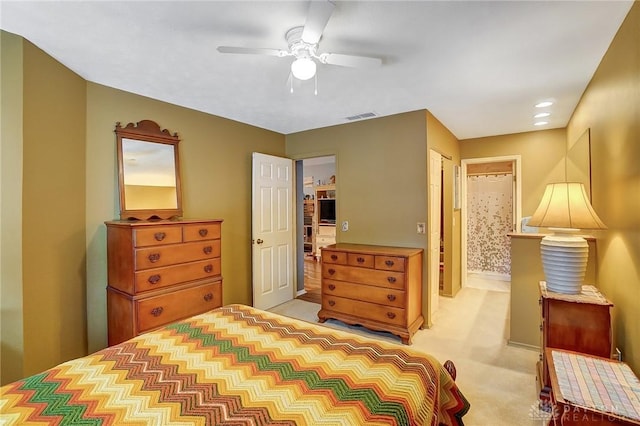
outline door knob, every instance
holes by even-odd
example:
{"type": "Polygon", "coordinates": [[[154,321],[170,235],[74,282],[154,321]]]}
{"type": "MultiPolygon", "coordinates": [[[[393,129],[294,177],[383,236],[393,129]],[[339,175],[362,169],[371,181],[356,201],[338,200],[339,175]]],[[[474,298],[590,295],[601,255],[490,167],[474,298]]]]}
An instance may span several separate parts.
{"type": "Polygon", "coordinates": [[[261,239],[257,239],[257,244],[262,244],[264,241],[261,239]]]}

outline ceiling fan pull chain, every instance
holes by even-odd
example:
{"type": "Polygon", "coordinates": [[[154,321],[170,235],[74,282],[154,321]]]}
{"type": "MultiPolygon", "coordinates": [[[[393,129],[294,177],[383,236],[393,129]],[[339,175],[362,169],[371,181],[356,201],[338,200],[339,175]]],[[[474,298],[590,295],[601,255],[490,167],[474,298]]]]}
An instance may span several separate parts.
{"type": "Polygon", "coordinates": [[[291,71],[289,76],[290,86],[290,92],[292,95],[294,91],[293,86],[293,77],[291,71]]]}
{"type": "Polygon", "coordinates": [[[318,80],[317,73],[316,73],[314,77],[315,77],[315,86],[314,95],[318,96],[317,95],[318,93],[317,87],[318,89],[317,80],[318,80]]]}

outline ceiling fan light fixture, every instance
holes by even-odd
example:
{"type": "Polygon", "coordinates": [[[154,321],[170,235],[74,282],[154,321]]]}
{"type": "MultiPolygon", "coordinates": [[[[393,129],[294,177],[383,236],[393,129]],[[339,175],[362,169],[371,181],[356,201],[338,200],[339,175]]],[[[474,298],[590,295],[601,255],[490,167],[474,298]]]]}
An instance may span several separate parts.
{"type": "Polygon", "coordinates": [[[302,57],[296,59],[291,65],[291,71],[294,77],[300,80],[307,80],[311,78],[315,75],[316,71],[316,63],[311,59],[306,57],[302,57]]]}

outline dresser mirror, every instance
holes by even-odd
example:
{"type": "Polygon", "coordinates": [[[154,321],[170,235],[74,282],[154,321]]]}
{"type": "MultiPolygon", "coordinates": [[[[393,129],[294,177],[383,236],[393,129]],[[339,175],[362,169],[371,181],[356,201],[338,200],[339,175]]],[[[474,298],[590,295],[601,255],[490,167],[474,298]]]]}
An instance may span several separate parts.
{"type": "Polygon", "coordinates": [[[150,120],[143,120],[135,124],[131,123],[124,127],[117,123],[115,128],[117,147],[119,193],[120,205],[120,219],[127,219],[148,220],[155,219],[168,219],[182,216],[182,198],[181,193],[178,145],[179,139],[177,133],[171,134],[167,129],[161,130],[158,124],[150,120]]]}

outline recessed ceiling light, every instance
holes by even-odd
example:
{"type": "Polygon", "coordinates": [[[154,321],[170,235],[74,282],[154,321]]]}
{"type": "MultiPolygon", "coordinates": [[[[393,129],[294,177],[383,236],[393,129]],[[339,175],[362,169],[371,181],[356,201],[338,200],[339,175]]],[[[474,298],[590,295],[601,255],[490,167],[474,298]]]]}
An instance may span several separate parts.
{"type": "Polygon", "coordinates": [[[550,116],[550,113],[548,112],[542,112],[544,113],[539,113],[534,115],[534,118],[542,118],[550,116]]]}
{"type": "Polygon", "coordinates": [[[545,102],[541,102],[535,105],[535,107],[540,108],[551,106],[554,103],[550,101],[543,101],[545,102]]]}
{"type": "Polygon", "coordinates": [[[548,121],[539,121],[534,123],[535,126],[540,126],[548,124],[548,121]]]}

